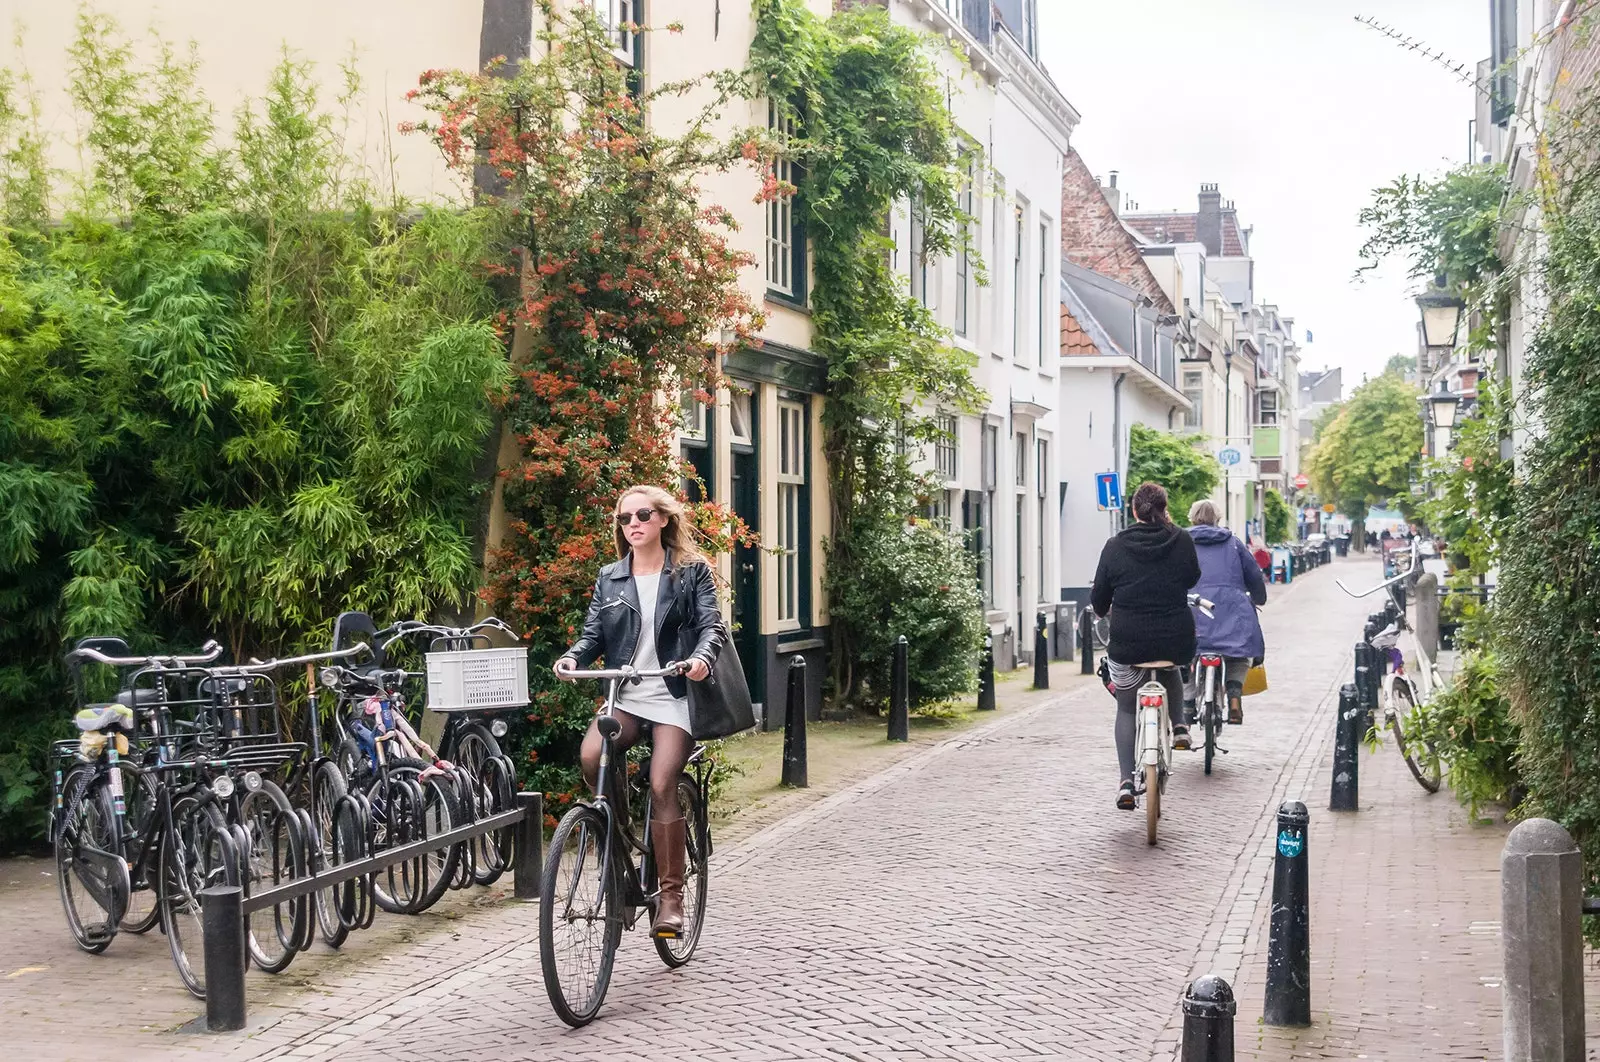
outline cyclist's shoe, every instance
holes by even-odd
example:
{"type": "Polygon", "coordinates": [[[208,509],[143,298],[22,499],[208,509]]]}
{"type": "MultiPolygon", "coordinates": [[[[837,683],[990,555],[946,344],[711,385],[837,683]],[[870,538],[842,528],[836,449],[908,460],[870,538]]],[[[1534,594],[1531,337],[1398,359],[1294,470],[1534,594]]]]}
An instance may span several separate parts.
{"type": "Polygon", "coordinates": [[[1239,697],[1236,695],[1229,699],[1228,723],[1234,725],[1240,725],[1243,721],[1242,705],[1239,697]]]}
{"type": "Polygon", "coordinates": [[[1116,802],[1116,807],[1121,810],[1134,810],[1136,806],[1136,791],[1132,781],[1123,781],[1116,802]]]}
{"type": "Polygon", "coordinates": [[[683,894],[685,879],[686,849],[686,821],[682,816],[671,822],[652,822],[651,827],[653,835],[652,841],[660,886],[659,898],[651,929],[652,937],[674,939],[683,931],[683,894]]]}
{"type": "Polygon", "coordinates": [[[1175,726],[1173,729],[1173,750],[1182,751],[1190,750],[1192,746],[1187,726],[1175,726]]]}
{"type": "Polygon", "coordinates": [[[1183,718],[1186,725],[1194,725],[1198,720],[1197,710],[1195,700],[1191,698],[1185,698],[1183,706],[1183,718]]]}

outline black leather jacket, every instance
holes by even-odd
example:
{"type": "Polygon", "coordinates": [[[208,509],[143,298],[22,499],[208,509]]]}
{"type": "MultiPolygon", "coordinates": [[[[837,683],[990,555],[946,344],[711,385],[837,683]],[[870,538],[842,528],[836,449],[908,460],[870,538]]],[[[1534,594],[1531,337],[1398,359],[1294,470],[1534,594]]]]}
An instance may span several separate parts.
{"type": "MultiPolygon", "coordinates": [[[[654,620],[657,653],[662,664],[697,658],[712,666],[728,636],[717,599],[714,578],[709,565],[697,563],[676,567],[671,550],[667,549],[654,620]]],[[[600,570],[581,635],[565,655],[583,669],[602,656],[612,668],[634,661],[641,628],[641,608],[632,572],[632,554],[600,570]]],[[[687,696],[687,677],[669,676],[664,681],[673,697],[687,696]]]]}

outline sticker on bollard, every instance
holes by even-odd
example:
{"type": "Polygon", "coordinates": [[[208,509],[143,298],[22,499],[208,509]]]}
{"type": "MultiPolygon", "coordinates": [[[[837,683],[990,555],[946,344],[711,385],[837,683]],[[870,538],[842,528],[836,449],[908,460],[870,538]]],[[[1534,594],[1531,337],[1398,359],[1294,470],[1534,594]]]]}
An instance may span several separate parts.
{"type": "Polygon", "coordinates": [[[1277,846],[1279,853],[1288,858],[1298,857],[1304,849],[1304,836],[1291,832],[1286,831],[1278,833],[1277,846]]]}

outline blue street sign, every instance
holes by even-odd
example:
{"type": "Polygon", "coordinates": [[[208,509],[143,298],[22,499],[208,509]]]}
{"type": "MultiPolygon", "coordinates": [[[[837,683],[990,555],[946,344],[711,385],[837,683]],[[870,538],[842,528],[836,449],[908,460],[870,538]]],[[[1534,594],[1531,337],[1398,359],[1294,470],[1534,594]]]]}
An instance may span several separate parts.
{"type": "Polygon", "coordinates": [[[1122,507],[1119,474],[1114,472],[1097,474],[1097,490],[1098,508],[1103,511],[1120,510],[1122,507]]]}

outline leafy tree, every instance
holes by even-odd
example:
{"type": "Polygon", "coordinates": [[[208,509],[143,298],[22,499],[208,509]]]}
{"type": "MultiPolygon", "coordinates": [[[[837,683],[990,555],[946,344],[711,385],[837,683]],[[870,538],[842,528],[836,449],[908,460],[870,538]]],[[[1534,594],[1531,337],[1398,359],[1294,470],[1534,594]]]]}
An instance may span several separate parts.
{"type": "Polygon", "coordinates": [[[1290,537],[1290,510],[1281,493],[1274,489],[1269,489],[1264,493],[1263,508],[1264,533],[1268,543],[1278,543],[1288,541],[1290,537]]]}
{"type": "Polygon", "coordinates": [[[361,180],[305,65],[286,58],[225,136],[197,85],[196,60],[163,45],[151,65],[140,65],[110,18],[84,14],[71,50],[71,91],[88,172],[80,185],[52,179],[35,102],[0,80],[0,531],[0,848],[38,834],[46,744],[69,714],[60,656],[64,641],[88,634],[122,635],[137,645],[183,647],[219,634],[238,658],[323,642],[332,613],[349,606],[400,618],[462,607],[476,583],[472,525],[480,487],[471,474],[508,375],[496,328],[494,292],[480,266],[496,236],[487,212],[378,204],[361,180]]]}
{"type": "Polygon", "coordinates": [[[1129,445],[1128,490],[1130,495],[1136,486],[1148,481],[1157,483],[1168,491],[1169,510],[1174,520],[1180,523],[1186,522],[1189,508],[1196,501],[1209,496],[1219,481],[1219,467],[1215,459],[1201,448],[1203,444],[1198,436],[1179,436],[1136,423],[1130,426],[1129,445]]]}
{"type": "Polygon", "coordinates": [[[1412,470],[1417,461],[1423,439],[1417,389],[1394,374],[1386,373],[1362,384],[1323,430],[1308,456],[1307,470],[1318,496],[1335,505],[1352,520],[1353,536],[1359,540],[1369,507],[1394,497],[1407,497],[1412,470]]]}
{"type": "MultiPolygon", "coordinates": [[[[861,685],[856,662],[874,659],[885,636],[879,620],[895,604],[892,584],[872,578],[877,543],[894,540],[929,491],[912,462],[921,445],[934,443],[939,433],[936,411],[975,408],[978,395],[972,380],[973,358],[947,344],[947,334],[892,269],[889,219],[897,205],[914,200],[924,222],[925,255],[948,255],[967,238],[968,222],[958,207],[958,192],[974,160],[957,153],[958,139],[947,104],[948,83],[931,60],[942,39],[894,22],[881,5],[849,5],[822,19],[800,0],[755,0],[757,31],[750,54],[752,80],[780,112],[794,121],[798,136],[782,148],[804,166],[794,203],[812,238],[816,274],[811,294],[814,349],[828,361],[828,399],[824,414],[824,444],[831,481],[832,514],[827,573],[836,693],[847,701],[871,690],[881,698],[882,684],[861,685]],[[861,595],[861,586],[878,587],[877,600],[861,595]]],[[[956,660],[975,661],[979,634],[952,615],[947,622],[964,636],[944,648],[956,660]]],[[[960,552],[958,539],[925,541],[925,548],[960,552]]],[[[941,606],[949,611],[967,607],[952,596],[941,606]]],[[[934,566],[941,571],[961,561],[950,555],[934,566]]]]}
{"type": "MultiPolygon", "coordinates": [[[[485,598],[495,610],[521,629],[537,665],[554,661],[578,635],[599,566],[616,558],[612,506],[629,485],[682,483],[684,471],[673,447],[678,411],[659,397],[692,392],[705,402],[716,387],[721,356],[749,338],[760,319],[740,286],[740,274],[754,259],[728,245],[732,215],[704,199],[697,183],[705,174],[744,164],[741,148],[759,158],[762,145],[745,132],[724,140],[705,132],[717,126],[722,108],[745,89],[739,78],[723,73],[637,95],[590,10],[540,1],[537,47],[510,77],[505,70],[428,72],[411,95],[431,113],[417,128],[439,147],[448,165],[466,181],[485,162],[503,184],[505,195],[493,203],[512,249],[493,261],[493,268],[521,280],[511,312],[515,380],[504,408],[510,459],[499,473],[508,533],[489,550],[485,598]],[[667,133],[644,119],[657,97],[704,98],[705,109],[679,133],[667,133]]],[[[593,691],[556,681],[545,666],[534,666],[527,725],[511,735],[525,772],[556,806],[578,792],[577,747],[593,713],[593,691]]],[[[692,509],[703,547],[713,554],[730,546],[732,516],[719,506],[704,503],[692,509]]]]}
{"type": "Polygon", "coordinates": [[[1417,365],[1417,358],[1413,355],[1394,354],[1385,364],[1384,373],[1398,375],[1403,377],[1416,371],[1417,365]]]}
{"type": "Polygon", "coordinates": [[[1442,275],[1445,287],[1476,286],[1502,269],[1497,250],[1498,225],[1507,182],[1503,165],[1467,164],[1434,179],[1403,175],[1387,186],[1376,189],[1357,220],[1370,231],[1359,253],[1361,264],[1356,275],[1365,275],[1393,256],[1403,259],[1409,276],[1416,280],[1442,275]]]}

